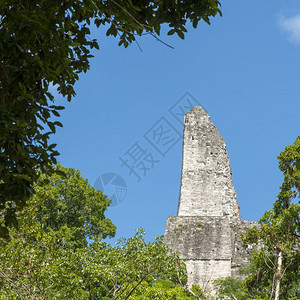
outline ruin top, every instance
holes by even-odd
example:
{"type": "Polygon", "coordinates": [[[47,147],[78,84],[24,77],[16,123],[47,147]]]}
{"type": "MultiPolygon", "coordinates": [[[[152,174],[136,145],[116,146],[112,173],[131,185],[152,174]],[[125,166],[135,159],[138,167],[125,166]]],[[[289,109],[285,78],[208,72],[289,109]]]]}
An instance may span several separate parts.
{"type": "Polygon", "coordinates": [[[232,175],[229,157],[226,150],[226,144],[215,125],[211,122],[210,117],[202,107],[197,106],[187,113],[184,118],[183,157],[181,175],[181,183],[180,192],[177,215],[180,216],[228,216],[231,218],[240,218],[239,209],[236,198],[236,193],[232,181],[232,175]]]}

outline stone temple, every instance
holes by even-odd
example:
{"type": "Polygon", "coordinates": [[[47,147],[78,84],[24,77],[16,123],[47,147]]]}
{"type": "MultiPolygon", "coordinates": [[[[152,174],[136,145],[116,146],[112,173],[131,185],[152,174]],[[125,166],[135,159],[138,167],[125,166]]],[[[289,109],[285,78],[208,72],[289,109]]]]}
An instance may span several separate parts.
{"type": "Polygon", "coordinates": [[[215,125],[211,121],[209,116],[203,108],[198,106],[186,114],[184,118],[183,156],[181,175],[181,182],[177,216],[172,216],[168,218],[165,231],[165,243],[179,253],[181,258],[185,259],[188,273],[188,285],[197,284],[205,291],[213,290],[213,281],[218,278],[230,276],[241,277],[237,271],[241,266],[246,266],[251,253],[250,249],[244,249],[240,236],[244,232],[258,223],[254,222],[241,220],[235,190],[233,186],[230,162],[226,149],[226,144],[215,125]]]}

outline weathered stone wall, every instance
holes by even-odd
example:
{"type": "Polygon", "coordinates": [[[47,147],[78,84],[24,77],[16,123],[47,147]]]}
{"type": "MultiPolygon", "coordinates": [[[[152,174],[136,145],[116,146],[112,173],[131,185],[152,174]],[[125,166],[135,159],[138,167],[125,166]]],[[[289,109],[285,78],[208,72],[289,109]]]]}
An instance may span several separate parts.
{"type": "Polygon", "coordinates": [[[198,284],[205,290],[213,290],[213,282],[216,278],[231,276],[238,278],[242,276],[237,272],[239,268],[247,265],[248,259],[251,254],[251,249],[245,249],[241,240],[241,233],[258,224],[250,221],[242,221],[239,214],[239,209],[236,198],[236,193],[232,181],[231,167],[224,140],[206,112],[202,107],[195,107],[185,115],[184,124],[183,156],[180,193],[177,216],[169,217],[167,221],[165,233],[165,243],[175,250],[179,252],[180,256],[186,260],[188,275],[188,285],[198,284]]]}
{"type": "Polygon", "coordinates": [[[233,186],[229,158],[226,149],[226,144],[215,125],[212,123],[209,116],[202,107],[195,107],[185,115],[184,124],[183,159],[181,177],[181,185],[179,202],[177,216],[219,216],[228,215],[231,217],[239,217],[239,209],[236,199],[236,193],[233,186]]]}
{"type": "Polygon", "coordinates": [[[178,216],[168,217],[164,239],[167,244],[180,253],[183,254],[186,259],[201,259],[205,260],[214,259],[218,260],[223,259],[232,259],[231,229],[229,221],[227,217],[218,217],[198,216],[188,217],[178,216]]]}
{"type": "Polygon", "coordinates": [[[217,278],[231,276],[232,243],[231,228],[228,216],[219,216],[215,217],[207,216],[193,216],[189,217],[181,216],[168,217],[165,234],[165,243],[175,250],[179,252],[180,256],[186,260],[188,275],[188,285],[196,284],[200,285],[202,289],[206,289],[210,287],[212,282],[217,278]]]}
{"type": "Polygon", "coordinates": [[[253,247],[254,246],[250,245],[246,248],[244,246],[241,237],[242,233],[244,233],[254,226],[259,227],[259,223],[252,221],[247,221],[243,220],[240,222],[235,223],[232,229],[233,240],[232,251],[232,255],[231,276],[232,276],[238,279],[242,279],[244,277],[238,271],[241,267],[245,267],[248,265],[249,259],[251,255],[253,247]]]}
{"type": "Polygon", "coordinates": [[[188,273],[188,285],[192,287],[192,284],[197,284],[201,287],[204,292],[208,293],[212,293],[214,290],[212,284],[213,281],[221,277],[225,278],[226,277],[231,276],[230,269],[231,271],[231,260],[212,260],[214,259],[208,260],[192,260],[188,259],[185,261],[188,273]]]}

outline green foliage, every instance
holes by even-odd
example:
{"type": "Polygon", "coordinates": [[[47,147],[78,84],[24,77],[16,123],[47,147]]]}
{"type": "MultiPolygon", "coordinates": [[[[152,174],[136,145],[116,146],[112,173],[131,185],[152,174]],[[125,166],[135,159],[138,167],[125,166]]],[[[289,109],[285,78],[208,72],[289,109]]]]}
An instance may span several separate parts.
{"type": "Polygon", "coordinates": [[[107,297],[122,299],[126,299],[136,293],[140,284],[145,281],[152,285],[159,279],[169,280],[173,283],[185,283],[187,279],[186,271],[184,263],[179,259],[178,255],[174,253],[163,243],[162,238],[158,238],[153,242],[145,242],[143,237],[144,231],[140,228],[134,237],[126,239],[120,239],[116,247],[111,246],[102,242],[95,242],[91,244],[89,248],[81,250],[81,256],[85,266],[83,271],[89,279],[91,284],[94,288],[93,292],[98,296],[105,291],[107,297]]]}
{"type": "Polygon", "coordinates": [[[163,295],[164,299],[185,299],[191,297],[189,292],[184,290],[187,279],[186,269],[182,260],[164,244],[161,237],[152,242],[145,242],[144,237],[144,231],[140,228],[133,237],[120,239],[115,247],[106,243],[102,239],[115,234],[115,227],[110,220],[105,218],[104,212],[110,202],[105,195],[93,189],[85,179],[81,177],[79,171],[57,165],[54,173],[46,178],[46,174],[41,174],[35,185],[35,192],[22,211],[18,213],[20,229],[10,228],[10,240],[0,239],[0,299],[126,299],[135,297],[146,300],[149,295],[163,295]],[[89,245],[87,239],[93,239],[89,245]]]}
{"type": "Polygon", "coordinates": [[[166,1],[117,1],[112,0],[106,1],[97,0],[83,1],[56,1],[44,0],[40,1],[0,0],[0,163],[0,211],[4,218],[0,230],[0,236],[8,238],[8,227],[17,226],[16,211],[20,211],[33,192],[33,183],[38,177],[37,169],[49,174],[58,154],[55,144],[49,144],[49,136],[55,133],[57,127],[63,126],[56,119],[64,107],[56,105],[50,87],[56,87],[59,93],[70,101],[75,94],[74,85],[79,78],[79,74],[89,69],[89,60],[92,56],[91,49],[99,49],[98,41],[90,38],[90,25],[93,21],[97,27],[108,25],[106,35],[119,36],[119,45],[126,47],[142,34],[148,33],[154,36],[159,35],[162,24],[167,23],[170,27],[169,35],[176,33],[180,38],[184,38],[186,22],[190,20],[195,28],[200,20],[210,24],[210,17],[220,13],[219,0],[185,1],[170,0],[166,1]]]}
{"type": "Polygon", "coordinates": [[[255,296],[255,298],[247,298],[247,300],[268,300],[269,298],[267,295],[263,298],[259,296],[255,296]]]}
{"type": "Polygon", "coordinates": [[[41,231],[36,236],[36,240],[25,240],[17,236],[9,242],[1,245],[0,275],[0,299],[34,298],[55,299],[129,299],[148,299],[152,297],[156,299],[195,299],[178,284],[186,279],[185,266],[178,256],[170,251],[160,238],[153,242],[146,243],[143,238],[143,231],[139,230],[134,237],[127,239],[122,239],[117,248],[100,241],[92,243],[92,245],[73,250],[62,247],[56,238],[51,238],[48,234],[41,231]]]}
{"type": "Polygon", "coordinates": [[[281,296],[286,299],[290,297],[300,297],[300,292],[299,288],[300,284],[299,276],[300,256],[299,250],[300,224],[299,213],[300,215],[300,206],[296,199],[299,198],[300,192],[300,135],[296,140],[294,144],[286,147],[284,152],[279,155],[279,166],[284,175],[284,180],[277,200],[275,201],[273,210],[267,211],[260,220],[260,228],[254,227],[243,237],[245,244],[254,243],[260,247],[254,252],[252,260],[252,272],[245,282],[247,289],[257,294],[268,295],[272,300],[274,295],[278,298],[279,290],[281,296]]]}
{"type": "Polygon", "coordinates": [[[138,288],[136,292],[130,299],[135,300],[146,300],[150,299],[157,300],[170,300],[168,299],[177,300],[195,300],[199,298],[193,296],[178,284],[176,286],[173,282],[164,280],[157,280],[154,284],[150,284],[146,281],[138,288]]]}
{"type": "Polygon", "coordinates": [[[80,174],[80,172],[70,168],[65,168],[58,164],[54,169],[55,172],[50,176],[41,173],[36,185],[35,186],[35,192],[30,201],[30,205],[35,207],[34,217],[38,219],[43,226],[43,230],[47,232],[51,235],[62,239],[64,243],[72,244],[76,247],[81,247],[87,245],[87,239],[100,240],[109,236],[111,237],[115,235],[116,228],[112,223],[110,219],[105,218],[104,213],[111,201],[100,191],[96,191],[80,174]]]}
{"type": "Polygon", "coordinates": [[[1,252],[0,263],[0,299],[87,299],[85,290],[83,290],[80,283],[81,279],[80,275],[77,275],[77,266],[78,262],[74,252],[67,249],[62,248],[58,239],[52,237],[35,228],[35,230],[32,227],[31,235],[31,239],[26,239],[26,232],[20,229],[19,234],[14,236],[9,243],[2,244],[0,248],[1,252]],[[33,240],[33,230],[36,233],[33,240]]]}
{"type": "Polygon", "coordinates": [[[247,295],[247,291],[244,286],[243,281],[230,277],[225,277],[227,278],[215,280],[214,284],[218,292],[218,299],[235,299],[232,297],[234,297],[240,300],[244,300],[248,299],[247,295]]]}
{"type": "Polygon", "coordinates": [[[41,174],[35,186],[35,194],[27,201],[27,205],[18,214],[20,230],[10,229],[10,241],[0,240],[0,299],[42,299],[42,297],[49,297],[49,299],[88,299],[88,292],[82,288],[83,277],[81,273],[82,265],[77,249],[87,249],[87,238],[93,238],[100,241],[104,237],[115,235],[115,227],[110,220],[105,218],[104,213],[110,201],[99,191],[95,191],[93,187],[89,185],[86,179],[82,178],[79,171],[58,165],[53,169],[57,171],[45,180],[45,175],[41,174]]]}
{"type": "Polygon", "coordinates": [[[33,182],[38,178],[37,169],[44,172],[50,169],[51,164],[56,164],[56,157],[59,153],[55,149],[55,144],[49,144],[49,135],[56,132],[56,126],[62,126],[60,122],[53,120],[53,117],[58,117],[61,106],[53,105],[54,98],[49,89],[49,85],[56,85],[59,92],[70,100],[75,94],[73,87],[78,78],[78,73],[88,71],[90,53],[88,49],[99,46],[95,40],[88,39],[89,30],[87,24],[94,13],[90,7],[79,1],[38,1],[0,0],[0,7],[1,24],[0,29],[0,126],[0,209],[5,216],[4,228],[16,223],[16,210],[20,210],[32,193],[33,182]]]}
{"type": "MultiPolygon", "coordinates": [[[[286,147],[284,152],[281,153],[278,158],[279,160],[279,169],[283,172],[284,176],[284,180],[282,185],[280,193],[278,195],[278,199],[274,205],[274,212],[277,214],[281,214],[283,210],[291,207],[291,202],[292,200],[300,197],[300,136],[298,136],[294,144],[286,147]]],[[[299,214],[298,210],[298,214],[292,215],[291,214],[292,220],[296,221],[294,226],[298,228],[292,228],[293,231],[297,230],[299,234],[300,229],[299,214]]],[[[295,207],[291,210],[294,211],[295,207]]]]}
{"type": "Polygon", "coordinates": [[[188,291],[193,294],[193,295],[197,297],[197,299],[206,299],[206,297],[204,293],[200,287],[201,286],[197,285],[193,284],[191,290],[188,291]]]}

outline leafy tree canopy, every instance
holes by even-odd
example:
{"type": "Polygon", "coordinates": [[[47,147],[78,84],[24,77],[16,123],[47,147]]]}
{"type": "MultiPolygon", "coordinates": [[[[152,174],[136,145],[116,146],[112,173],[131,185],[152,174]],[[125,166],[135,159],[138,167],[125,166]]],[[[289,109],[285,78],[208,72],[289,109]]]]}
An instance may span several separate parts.
{"type": "Polygon", "coordinates": [[[268,292],[270,299],[278,300],[281,294],[284,298],[295,296],[300,297],[299,285],[300,259],[300,254],[299,250],[300,244],[299,240],[300,234],[300,207],[299,203],[300,193],[300,135],[293,145],[289,145],[285,149],[279,156],[279,168],[283,172],[284,178],[283,183],[280,188],[280,192],[272,210],[266,212],[260,220],[261,228],[254,227],[247,233],[244,239],[246,243],[253,243],[262,244],[260,249],[256,251],[255,269],[261,271],[255,276],[250,277],[247,284],[256,288],[264,289],[268,292]]]}
{"type": "Polygon", "coordinates": [[[110,219],[106,218],[104,213],[111,201],[100,191],[93,188],[88,182],[88,180],[83,178],[80,172],[70,168],[64,168],[59,164],[54,168],[54,172],[50,177],[40,172],[40,176],[34,188],[35,192],[30,201],[30,207],[35,209],[33,215],[43,227],[44,230],[53,236],[62,237],[66,243],[74,245],[76,247],[81,247],[87,245],[87,239],[95,240],[99,240],[115,235],[116,229],[110,219]]]}
{"type": "Polygon", "coordinates": [[[91,21],[98,27],[106,25],[106,34],[119,37],[119,45],[127,46],[139,36],[147,33],[157,37],[160,33],[161,25],[165,23],[170,27],[168,34],[177,33],[180,38],[184,38],[187,21],[191,21],[195,29],[201,20],[209,24],[211,15],[221,14],[219,0],[183,1],[171,0],[164,1],[116,0],[101,1],[97,0],[80,1],[76,0],[65,1],[35,0],[30,1],[16,0],[0,0],[0,141],[0,210],[5,219],[0,234],[7,235],[6,227],[16,224],[16,211],[22,208],[33,191],[32,186],[38,175],[36,170],[50,171],[52,164],[56,164],[56,157],[59,153],[55,149],[56,144],[49,144],[49,137],[61,123],[52,117],[59,117],[59,111],[65,107],[55,105],[54,98],[49,89],[51,85],[56,86],[58,91],[70,101],[75,94],[74,85],[79,78],[79,74],[88,71],[92,48],[99,48],[97,41],[89,37],[91,21]]]}
{"type": "Polygon", "coordinates": [[[196,294],[186,288],[187,275],[184,263],[175,253],[164,244],[161,237],[152,242],[145,242],[144,237],[144,231],[140,228],[133,237],[120,239],[115,247],[106,243],[102,239],[115,234],[115,227],[109,219],[105,218],[104,212],[110,201],[100,191],[96,191],[80,175],[79,171],[57,165],[53,174],[46,179],[46,174],[40,174],[39,178],[34,186],[35,192],[30,198],[22,211],[18,213],[20,229],[10,228],[10,240],[0,239],[0,299],[129,299],[146,299],[150,295],[162,295],[161,299],[201,299],[192,295],[196,294]],[[87,239],[92,239],[88,245],[87,239]]]}
{"type": "Polygon", "coordinates": [[[34,223],[34,229],[37,226],[42,227],[43,231],[48,233],[53,237],[61,238],[64,244],[68,244],[68,246],[81,247],[87,245],[87,239],[98,240],[108,237],[113,237],[117,229],[110,219],[106,218],[104,213],[111,201],[100,191],[95,189],[82,177],[80,172],[70,168],[65,168],[59,164],[53,168],[55,172],[48,176],[40,172],[38,179],[34,185],[35,192],[31,197],[24,209],[16,214],[23,230],[29,223],[28,231],[28,235],[34,223]]]}
{"type": "MultiPolygon", "coordinates": [[[[202,297],[194,297],[194,291],[189,292],[182,284],[186,279],[186,270],[184,264],[175,253],[170,251],[161,239],[146,243],[143,238],[143,231],[139,230],[134,237],[122,240],[118,246],[112,246],[102,242],[96,242],[91,246],[87,246],[73,250],[61,247],[57,240],[40,231],[35,233],[43,236],[43,241],[35,242],[31,240],[26,241],[16,235],[10,241],[0,245],[1,254],[0,261],[0,299],[98,299],[104,300],[115,299],[123,300],[128,299],[176,299],[180,300],[189,299],[202,299],[202,297]]],[[[200,288],[194,288],[200,294],[200,288]]]]}

